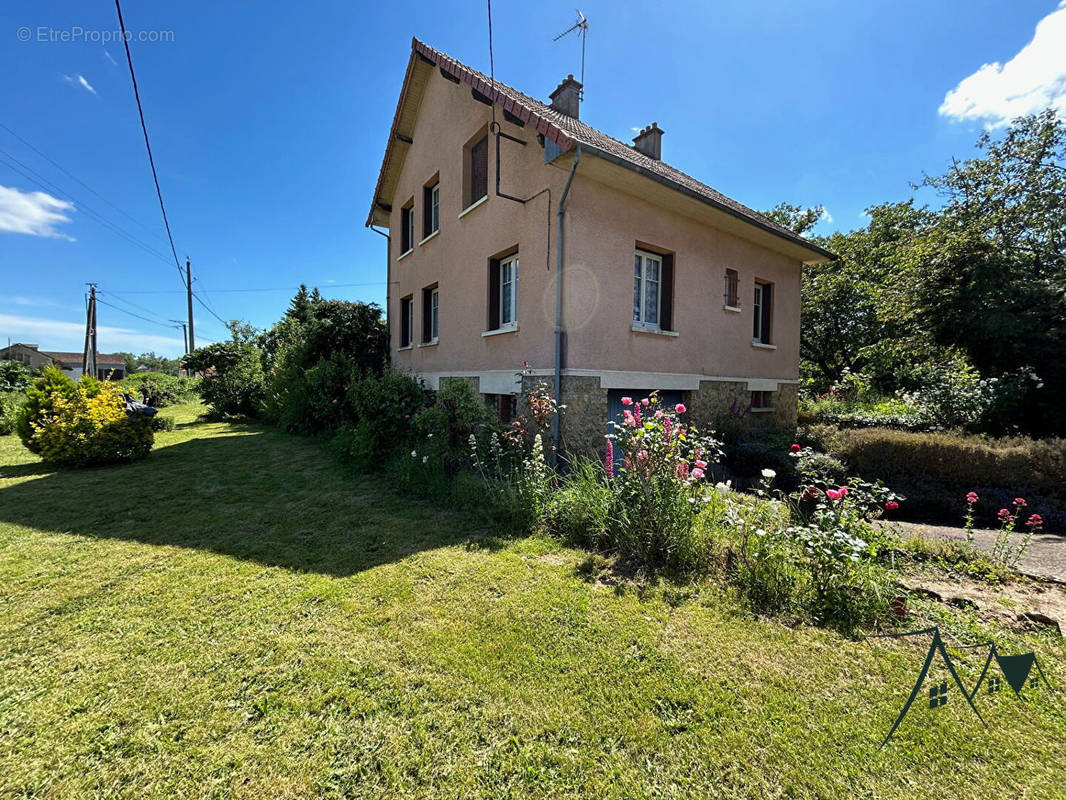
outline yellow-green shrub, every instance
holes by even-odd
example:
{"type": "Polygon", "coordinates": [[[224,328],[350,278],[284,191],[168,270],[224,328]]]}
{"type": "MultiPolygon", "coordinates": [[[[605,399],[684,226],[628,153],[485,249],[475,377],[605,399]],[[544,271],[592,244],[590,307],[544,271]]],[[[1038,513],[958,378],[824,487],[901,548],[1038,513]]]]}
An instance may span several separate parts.
{"type": "Polygon", "coordinates": [[[44,418],[30,422],[33,431],[31,439],[32,447],[46,461],[58,465],[75,467],[132,461],[147,457],[155,440],[150,418],[128,418],[125,409],[125,403],[119,390],[109,382],[100,383],[90,380],[78,383],[74,391],[60,393],[52,398],[50,413],[44,418]]]}

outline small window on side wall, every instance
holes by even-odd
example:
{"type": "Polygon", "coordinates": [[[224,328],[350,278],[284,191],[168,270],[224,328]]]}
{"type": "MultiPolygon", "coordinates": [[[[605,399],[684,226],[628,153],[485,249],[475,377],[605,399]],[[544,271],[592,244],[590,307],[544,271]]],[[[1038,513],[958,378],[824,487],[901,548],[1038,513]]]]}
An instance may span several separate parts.
{"type": "Polygon", "coordinates": [[[400,347],[404,348],[412,346],[413,330],[413,297],[410,295],[401,299],[400,304],[400,347]]]}
{"type": "Polygon", "coordinates": [[[438,342],[439,312],[439,288],[435,285],[423,289],[422,294],[423,321],[422,326],[422,343],[426,344],[438,342]]]}
{"type": "Polygon", "coordinates": [[[756,280],[754,288],[753,307],[753,343],[771,344],[772,328],[773,284],[756,280]]]}
{"type": "Polygon", "coordinates": [[[440,187],[438,179],[434,179],[423,188],[423,240],[439,230],[439,209],[440,187]]]}
{"type": "Polygon", "coordinates": [[[414,245],[414,204],[412,198],[401,210],[401,254],[406,253],[412,249],[414,245]]]}
{"type": "Polygon", "coordinates": [[[727,269],[725,273],[725,280],[724,303],[725,307],[735,309],[740,307],[739,294],[739,276],[737,270],[731,269],[727,269]]]}
{"type": "Polygon", "coordinates": [[[772,410],[772,392],[768,391],[751,391],[751,409],[761,411],[772,410]]]}
{"type": "Polygon", "coordinates": [[[485,404],[494,411],[499,422],[506,424],[510,423],[515,419],[517,412],[517,396],[510,394],[484,394],[485,404]]]}
{"type": "Polygon", "coordinates": [[[519,260],[517,251],[505,256],[489,260],[488,330],[505,330],[517,327],[517,320],[519,297],[519,260]]]}
{"type": "Polygon", "coordinates": [[[487,196],[488,182],[488,135],[484,134],[473,140],[467,145],[464,155],[464,208],[468,208],[483,198],[487,196]]]}

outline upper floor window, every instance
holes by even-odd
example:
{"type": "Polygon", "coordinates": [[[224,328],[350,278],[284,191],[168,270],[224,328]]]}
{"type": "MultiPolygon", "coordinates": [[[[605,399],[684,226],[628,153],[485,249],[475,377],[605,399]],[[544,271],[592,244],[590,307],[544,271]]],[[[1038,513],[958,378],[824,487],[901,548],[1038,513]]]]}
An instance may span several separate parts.
{"type": "Polygon", "coordinates": [[[725,281],[724,304],[727,308],[739,308],[740,304],[739,297],[739,276],[737,270],[731,269],[727,269],[725,273],[725,281]]]}
{"type": "Polygon", "coordinates": [[[415,229],[414,216],[414,204],[412,198],[401,210],[401,254],[406,253],[412,249],[414,245],[414,233],[415,229]]]}
{"type": "Polygon", "coordinates": [[[518,304],[519,261],[518,252],[503,257],[491,259],[489,263],[489,311],[488,330],[515,328],[517,324],[518,304]]]}
{"type": "Polygon", "coordinates": [[[669,253],[662,254],[640,249],[634,251],[633,325],[640,329],[673,331],[672,314],[673,277],[674,255],[669,253]]]}
{"type": "Polygon", "coordinates": [[[771,344],[772,326],[773,284],[756,280],[754,288],[753,311],[753,343],[771,344]]]}
{"type": "Polygon", "coordinates": [[[404,348],[412,346],[413,330],[413,297],[410,295],[400,300],[400,347],[404,348]]]}
{"type": "Polygon", "coordinates": [[[488,182],[488,156],[489,146],[488,135],[486,133],[468,145],[464,157],[465,166],[464,187],[464,207],[468,208],[483,198],[487,196],[488,182]]]}
{"type": "Polygon", "coordinates": [[[422,342],[426,344],[435,343],[438,339],[439,313],[439,288],[435,285],[424,289],[422,293],[423,309],[423,323],[422,342]]]}
{"type": "Polygon", "coordinates": [[[423,239],[428,237],[439,230],[439,209],[440,187],[439,182],[435,179],[423,188],[423,239]]]}

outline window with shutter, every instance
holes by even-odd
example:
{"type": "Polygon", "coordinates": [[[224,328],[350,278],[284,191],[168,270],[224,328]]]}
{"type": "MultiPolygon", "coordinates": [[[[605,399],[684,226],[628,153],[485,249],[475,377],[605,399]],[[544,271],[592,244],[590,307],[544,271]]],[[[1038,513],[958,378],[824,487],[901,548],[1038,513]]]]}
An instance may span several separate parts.
{"type": "Polygon", "coordinates": [[[674,280],[674,254],[659,254],[637,249],[634,253],[634,267],[633,322],[634,326],[651,330],[673,330],[672,303],[674,280]]]}
{"type": "Polygon", "coordinates": [[[753,342],[760,344],[771,344],[772,326],[773,284],[756,280],[754,287],[753,304],[753,342]]]}
{"type": "Polygon", "coordinates": [[[423,188],[423,240],[439,230],[439,193],[440,189],[439,182],[435,180],[423,188]]]}
{"type": "Polygon", "coordinates": [[[421,343],[426,344],[435,343],[438,339],[438,320],[439,306],[438,287],[434,285],[422,289],[422,334],[421,343]]]}
{"type": "Polygon", "coordinates": [[[513,329],[517,327],[519,295],[519,260],[517,251],[509,255],[489,260],[488,291],[488,320],[487,331],[513,329]]]}
{"type": "Polygon", "coordinates": [[[739,294],[739,276],[737,270],[731,269],[727,269],[725,273],[725,281],[724,304],[726,308],[736,309],[740,307],[739,294]]]}
{"type": "Polygon", "coordinates": [[[401,210],[401,254],[406,253],[412,249],[414,245],[414,207],[412,198],[401,210]]]}
{"type": "Polygon", "coordinates": [[[400,348],[411,347],[413,338],[413,297],[410,295],[400,300],[400,348]]]}
{"type": "Polygon", "coordinates": [[[472,205],[487,195],[488,179],[488,139],[487,134],[471,146],[469,156],[469,191],[466,200],[466,207],[472,205]]]}

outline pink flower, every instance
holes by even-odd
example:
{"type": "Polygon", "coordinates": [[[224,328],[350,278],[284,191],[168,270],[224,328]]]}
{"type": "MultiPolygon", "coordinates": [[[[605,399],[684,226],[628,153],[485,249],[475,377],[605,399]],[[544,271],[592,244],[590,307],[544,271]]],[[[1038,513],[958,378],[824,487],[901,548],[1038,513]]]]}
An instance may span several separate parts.
{"type": "Polygon", "coordinates": [[[649,405],[649,401],[650,402],[648,398],[645,398],[641,400],[641,405],[645,406],[645,407],[649,405]]]}
{"type": "Polygon", "coordinates": [[[1016,507],[1023,508],[1027,506],[1026,501],[1022,498],[1016,497],[1013,502],[1013,505],[1018,506],[1016,507]]]}
{"type": "Polygon", "coordinates": [[[656,419],[659,419],[663,417],[663,412],[660,410],[656,410],[654,415],[656,419]]]}
{"type": "Polygon", "coordinates": [[[682,414],[686,413],[686,406],[680,403],[675,406],[675,410],[677,414],[682,414]]]}
{"type": "Polygon", "coordinates": [[[633,399],[630,397],[624,397],[620,399],[623,406],[629,406],[633,404],[633,399]]]}
{"type": "Polygon", "coordinates": [[[1038,514],[1031,515],[1026,523],[1026,525],[1030,527],[1034,530],[1041,530],[1043,523],[1042,517],[1038,514]]]}
{"type": "Polygon", "coordinates": [[[705,473],[704,473],[703,469],[698,466],[692,470],[691,473],[692,478],[697,479],[702,479],[705,473]]]}
{"type": "Polygon", "coordinates": [[[333,399],[332,402],[333,404],[337,404],[338,402],[338,400],[337,399],[333,399]]]}
{"type": "Polygon", "coordinates": [[[642,450],[637,453],[637,459],[638,465],[643,462],[647,460],[648,456],[648,450],[642,450]]]}
{"type": "Polygon", "coordinates": [[[893,511],[899,509],[899,503],[893,500],[889,500],[884,504],[884,508],[889,511],[893,511]]]}
{"type": "Polygon", "coordinates": [[[977,502],[979,498],[976,492],[971,491],[967,494],[966,499],[968,504],[973,504],[977,502]]]}
{"type": "Polygon", "coordinates": [[[606,449],[605,468],[608,475],[613,475],[614,459],[613,445],[611,439],[606,439],[606,449]]]}
{"type": "Polygon", "coordinates": [[[700,469],[705,469],[707,466],[707,462],[702,460],[696,460],[695,462],[695,466],[700,469]]]}
{"type": "Polygon", "coordinates": [[[830,490],[826,490],[826,496],[831,500],[840,500],[842,496],[838,490],[828,489],[830,490]]]}
{"type": "Polygon", "coordinates": [[[846,486],[843,486],[839,487],[839,493],[840,497],[844,497],[848,494],[848,490],[846,486]]]}
{"type": "Polygon", "coordinates": [[[801,451],[803,447],[797,443],[793,443],[790,448],[790,452],[797,453],[801,451]]]}
{"type": "Polygon", "coordinates": [[[1006,522],[1013,518],[1007,508],[1001,508],[997,515],[998,519],[1002,522],[1006,522]]]}

